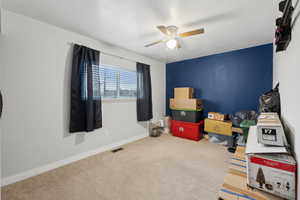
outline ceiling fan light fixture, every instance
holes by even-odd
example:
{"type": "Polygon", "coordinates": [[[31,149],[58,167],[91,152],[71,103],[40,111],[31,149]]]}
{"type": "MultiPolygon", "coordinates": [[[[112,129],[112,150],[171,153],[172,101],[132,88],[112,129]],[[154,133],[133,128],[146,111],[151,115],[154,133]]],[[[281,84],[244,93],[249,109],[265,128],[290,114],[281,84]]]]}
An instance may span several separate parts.
{"type": "Polygon", "coordinates": [[[166,42],[166,46],[170,49],[175,49],[177,46],[178,41],[175,39],[171,39],[166,42]]]}
{"type": "Polygon", "coordinates": [[[172,50],[181,48],[181,46],[179,43],[178,39],[180,38],[184,38],[196,35],[202,34],[204,33],[204,29],[203,28],[181,33],[178,33],[178,27],[173,25],[169,26],[159,25],[157,28],[165,37],[162,39],[152,43],[145,45],[145,47],[150,47],[154,45],[156,45],[160,43],[165,43],[167,47],[168,48],[172,50]]]}

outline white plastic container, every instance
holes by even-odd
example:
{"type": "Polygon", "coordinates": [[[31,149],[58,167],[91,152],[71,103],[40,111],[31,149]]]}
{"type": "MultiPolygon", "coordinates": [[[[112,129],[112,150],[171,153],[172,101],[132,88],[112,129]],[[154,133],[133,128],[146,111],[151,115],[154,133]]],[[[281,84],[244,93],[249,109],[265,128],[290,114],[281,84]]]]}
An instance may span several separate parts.
{"type": "Polygon", "coordinates": [[[281,122],[277,113],[261,113],[261,114],[258,118],[257,126],[258,134],[258,142],[262,144],[276,146],[286,146],[287,144],[286,137],[281,122]]]}

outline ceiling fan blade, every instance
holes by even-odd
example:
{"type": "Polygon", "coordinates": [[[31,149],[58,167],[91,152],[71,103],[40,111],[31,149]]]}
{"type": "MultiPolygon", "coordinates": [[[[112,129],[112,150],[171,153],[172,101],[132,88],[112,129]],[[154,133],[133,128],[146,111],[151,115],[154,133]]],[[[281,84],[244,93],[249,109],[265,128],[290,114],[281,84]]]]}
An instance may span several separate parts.
{"type": "Polygon", "coordinates": [[[160,30],[160,31],[166,35],[168,35],[169,34],[166,27],[162,25],[156,27],[160,30]]]}
{"type": "Polygon", "coordinates": [[[181,33],[178,35],[181,37],[187,37],[199,34],[203,34],[204,33],[204,29],[203,28],[201,29],[197,29],[192,31],[181,33]]]}
{"type": "Polygon", "coordinates": [[[149,47],[160,43],[164,42],[164,40],[160,40],[146,45],[143,47],[149,47]]]}

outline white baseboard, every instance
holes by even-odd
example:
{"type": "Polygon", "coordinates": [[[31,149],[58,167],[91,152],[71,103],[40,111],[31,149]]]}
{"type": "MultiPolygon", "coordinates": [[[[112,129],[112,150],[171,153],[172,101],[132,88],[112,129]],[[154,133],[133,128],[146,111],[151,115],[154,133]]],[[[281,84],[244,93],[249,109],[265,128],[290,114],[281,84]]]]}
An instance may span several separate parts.
{"type": "Polygon", "coordinates": [[[108,145],[103,146],[97,149],[86,152],[73,156],[70,157],[63,160],[58,161],[39,167],[18,174],[3,178],[2,181],[1,186],[3,186],[15,183],[22,180],[35,176],[40,174],[57,168],[71,163],[102,152],[114,149],[115,148],[124,145],[128,143],[133,142],[146,137],[148,136],[148,132],[147,134],[144,134],[132,137],[125,140],[108,145]]]}

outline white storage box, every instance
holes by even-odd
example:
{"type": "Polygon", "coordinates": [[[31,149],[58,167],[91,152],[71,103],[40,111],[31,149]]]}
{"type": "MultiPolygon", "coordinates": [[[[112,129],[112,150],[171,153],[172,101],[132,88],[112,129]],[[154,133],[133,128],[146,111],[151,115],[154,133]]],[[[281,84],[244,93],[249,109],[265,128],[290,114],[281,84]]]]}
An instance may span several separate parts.
{"type": "Polygon", "coordinates": [[[294,159],[291,155],[287,154],[247,154],[247,171],[248,183],[250,187],[253,187],[273,194],[287,199],[295,199],[296,195],[296,163],[294,159]]]}
{"type": "Polygon", "coordinates": [[[257,126],[251,126],[249,130],[247,142],[246,149],[246,154],[259,153],[289,153],[286,147],[276,146],[270,146],[264,145],[258,142],[257,136],[258,134],[257,126]]]}
{"type": "Polygon", "coordinates": [[[261,113],[261,114],[258,118],[257,126],[258,132],[258,142],[266,145],[281,146],[286,146],[287,144],[285,135],[281,122],[277,113],[261,113]]]}

